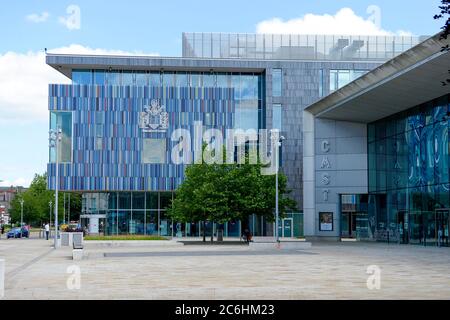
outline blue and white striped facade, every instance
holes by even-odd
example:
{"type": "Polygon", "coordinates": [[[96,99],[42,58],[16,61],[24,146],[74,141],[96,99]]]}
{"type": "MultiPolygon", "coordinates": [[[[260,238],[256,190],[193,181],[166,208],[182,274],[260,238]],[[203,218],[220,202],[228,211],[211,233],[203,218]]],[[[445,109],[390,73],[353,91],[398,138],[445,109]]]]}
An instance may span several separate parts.
{"type": "MultiPolygon", "coordinates": [[[[117,191],[174,191],[184,178],[184,166],[173,164],[171,159],[172,146],[178,142],[171,142],[171,133],[178,128],[188,129],[194,135],[193,126],[195,121],[200,121],[204,124],[211,123],[225,134],[226,129],[233,128],[235,107],[234,90],[227,88],[196,88],[119,86],[81,85],[49,85],[49,111],[54,112],[72,112],[72,162],[59,164],[59,186],[62,191],[102,192],[117,191]],[[139,126],[139,115],[152,99],[156,99],[165,106],[169,116],[169,127],[167,131],[159,133],[145,133],[139,126]],[[166,139],[166,164],[145,164],[142,160],[143,139],[166,139]]],[[[49,180],[49,188],[55,189],[55,164],[51,162],[48,166],[49,180]]]]}

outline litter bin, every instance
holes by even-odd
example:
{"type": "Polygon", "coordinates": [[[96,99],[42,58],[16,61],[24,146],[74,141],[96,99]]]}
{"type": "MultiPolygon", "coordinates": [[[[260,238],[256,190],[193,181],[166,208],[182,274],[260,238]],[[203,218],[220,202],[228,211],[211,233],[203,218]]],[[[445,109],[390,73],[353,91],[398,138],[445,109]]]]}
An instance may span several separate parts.
{"type": "Polygon", "coordinates": [[[219,242],[223,242],[223,229],[219,229],[217,232],[217,241],[219,242]]]}

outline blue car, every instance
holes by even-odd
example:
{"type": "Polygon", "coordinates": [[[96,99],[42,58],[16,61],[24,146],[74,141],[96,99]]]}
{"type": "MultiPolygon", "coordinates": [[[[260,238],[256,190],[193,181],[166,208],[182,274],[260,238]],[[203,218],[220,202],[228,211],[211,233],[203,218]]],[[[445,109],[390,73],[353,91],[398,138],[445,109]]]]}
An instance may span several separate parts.
{"type": "Polygon", "coordinates": [[[7,234],[7,239],[12,238],[21,238],[22,236],[28,238],[29,238],[29,231],[24,227],[22,228],[14,228],[10,230],[7,234]]]}

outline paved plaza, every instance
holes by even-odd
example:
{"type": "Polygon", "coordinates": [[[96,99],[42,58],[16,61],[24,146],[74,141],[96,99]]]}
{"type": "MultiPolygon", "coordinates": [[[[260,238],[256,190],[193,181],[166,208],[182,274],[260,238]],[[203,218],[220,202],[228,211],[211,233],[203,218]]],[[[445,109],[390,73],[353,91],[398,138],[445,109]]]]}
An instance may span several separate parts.
{"type": "Polygon", "coordinates": [[[56,250],[51,249],[52,242],[39,239],[1,239],[0,244],[0,259],[6,259],[5,290],[5,299],[225,299],[450,299],[450,248],[444,248],[391,245],[375,243],[313,243],[312,248],[301,250],[272,250],[252,251],[245,245],[209,246],[184,246],[174,241],[163,244],[153,243],[143,246],[113,246],[86,244],[82,261],[72,261],[72,250],[66,247],[56,250]],[[380,289],[368,290],[367,283],[369,266],[377,266],[381,269],[380,289]],[[80,289],[76,288],[74,277],[80,271],[80,289]]]}

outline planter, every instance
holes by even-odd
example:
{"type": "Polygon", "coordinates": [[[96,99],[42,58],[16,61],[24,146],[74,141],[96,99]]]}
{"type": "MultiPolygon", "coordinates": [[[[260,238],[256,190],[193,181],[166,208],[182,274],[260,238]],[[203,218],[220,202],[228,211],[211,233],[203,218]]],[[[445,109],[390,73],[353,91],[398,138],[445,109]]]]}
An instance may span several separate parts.
{"type": "Polygon", "coordinates": [[[81,232],[61,232],[60,235],[61,242],[61,246],[68,246],[72,247],[73,246],[74,238],[76,243],[83,243],[83,233],[81,232]]]}

